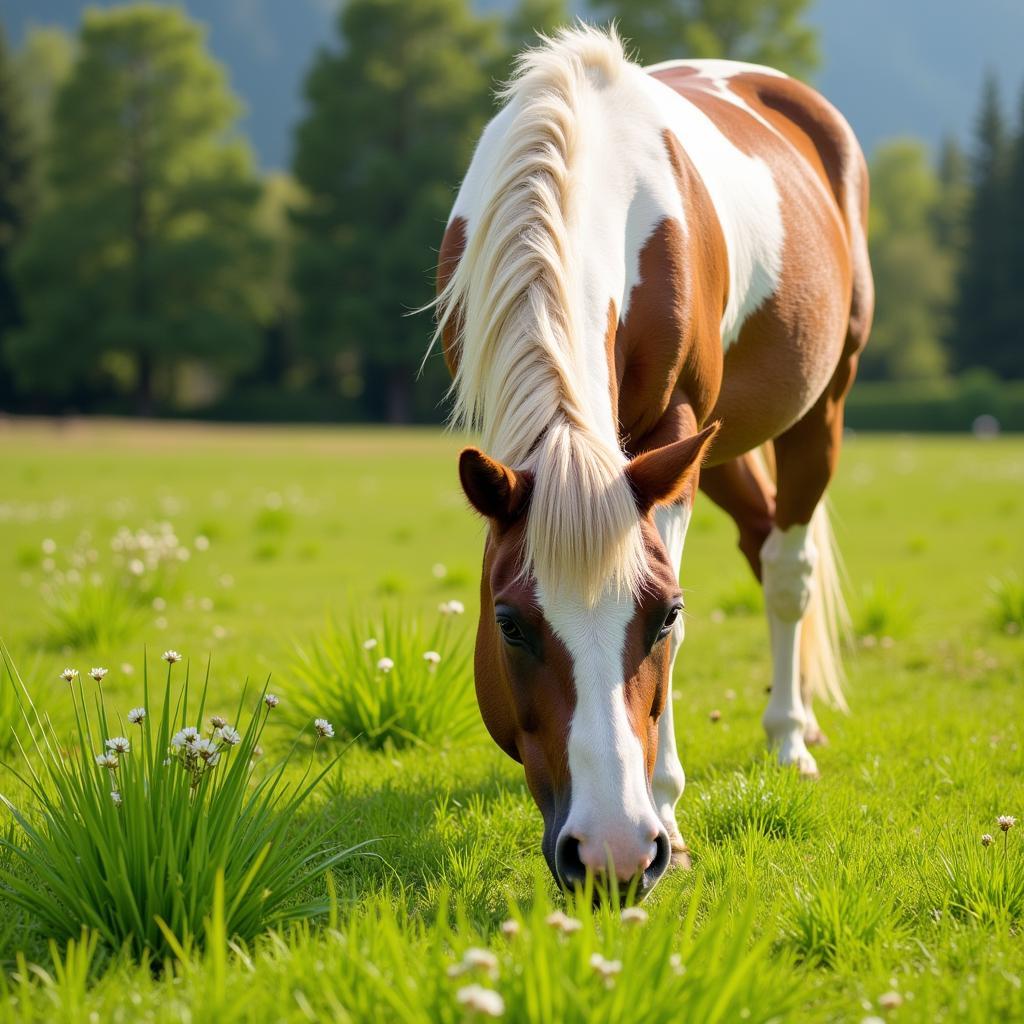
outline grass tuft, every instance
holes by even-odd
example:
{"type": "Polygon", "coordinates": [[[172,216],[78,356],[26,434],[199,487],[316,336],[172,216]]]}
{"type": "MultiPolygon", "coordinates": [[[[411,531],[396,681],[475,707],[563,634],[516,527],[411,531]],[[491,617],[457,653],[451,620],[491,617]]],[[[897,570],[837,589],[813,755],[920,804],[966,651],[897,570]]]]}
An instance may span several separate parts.
{"type": "Polygon", "coordinates": [[[898,591],[878,583],[872,583],[864,588],[853,615],[853,625],[856,636],[863,638],[900,638],[906,636],[910,630],[913,617],[911,609],[903,595],[898,591]]]}
{"type": "Polygon", "coordinates": [[[401,748],[421,744],[436,746],[465,736],[477,728],[478,716],[473,693],[469,650],[465,634],[455,628],[452,614],[442,615],[432,629],[424,629],[418,621],[396,611],[372,623],[353,613],[345,622],[331,621],[320,635],[299,649],[291,670],[291,700],[302,714],[329,716],[342,735],[375,749],[391,746],[401,748]]]}
{"type": "Polygon", "coordinates": [[[1024,580],[1014,572],[991,580],[989,587],[989,603],[994,623],[998,629],[1007,634],[1020,636],[1024,631],[1024,580]]]}
{"type": "Polygon", "coordinates": [[[101,684],[87,683],[70,669],[64,673],[66,699],[73,705],[75,732],[71,745],[60,742],[47,716],[38,712],[4,649],[6,674],[17,681],[17,694],[26,722],[27,743],[10,772],[32,796],[33,809],[21,810],[6,795],[0,797],[18,825],[18,834],[0,838],[0,846],[9,856],[0,866],[0,884],[7,899],[29,912],[50,939],[73,939],[84,927],[96,932],[110,949],[128,948],[136,957],[161,959],[181,948],[203,943],[203,925],[220,883],[226,899],[224,918],[227,937],[251,938],[270,925],[321,913],[321,903],[296,901],[299,895],[348,851],[326,846],[333,829],[323,829],[317,816],[301,815],[314,789],[334,763],[311,777],[309,767],[296,783],[282,782],[291,754],[277,765],[257,770],[258,744],[274,705],[264,690],[243,727],[245,694],[240,698],[233,725],[219,719],[203,726],[208,679],[191,705],[188,669],[180,686],[172,686],[174,664],[168,663],[166,682],[152,695],[144,669],[143,704],[126,715],[108,713],[101,684]],[[162,704],[158,710],[151,701],[162,690],[162,704]]]}
{"type": "Polygon", "coordinates": [[[794,771],[781,771],[768,757],[748,772],[738,772],[714,779],[700,795],[700,814],[699,829],[708,842],[737,838],[751,831],[772,839],[808,837],[817,827],[821,818],[814,789],[794,771]]]}

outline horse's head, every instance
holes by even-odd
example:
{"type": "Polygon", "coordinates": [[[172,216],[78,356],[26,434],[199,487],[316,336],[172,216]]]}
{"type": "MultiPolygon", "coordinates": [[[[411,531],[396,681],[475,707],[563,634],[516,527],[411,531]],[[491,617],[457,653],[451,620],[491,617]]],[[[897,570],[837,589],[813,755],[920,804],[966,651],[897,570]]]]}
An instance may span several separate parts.
{"type": "Polygon", "coordinates": [[[485,724],[500,748],[524,765],[527,783],[545,819],[543,851],[556,880],[568,887],[581,883],[589,870],[600,876],[612,868],[620,882],[634,884],[641,895],[650,889],[670,864],[669,838],[652,799],[651,783],[657,754],[658,722],[668,698],[672,645],[681,639],[683,603],[676,570],[654,524],[655,507],[690,499],[701,459],[716,428],[638,456],[623,467],[633,499],[645,565],[640,586],[628,590],[610,583],[595,597],[539,581],[525,559],[534,475],[503,464],[470,447],[460,456],[460,477],[469,502],[490,522],[484,557],[475,663],[476,694],[485,724]]]}

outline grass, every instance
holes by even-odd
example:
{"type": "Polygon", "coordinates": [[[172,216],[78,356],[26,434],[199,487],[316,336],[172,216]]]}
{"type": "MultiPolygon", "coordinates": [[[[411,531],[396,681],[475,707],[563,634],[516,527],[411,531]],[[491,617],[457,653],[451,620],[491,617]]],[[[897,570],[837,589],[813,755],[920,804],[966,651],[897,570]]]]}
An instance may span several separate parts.
{"type": "MultiPolygon", "coordinates": [[[[878,642],[858,645],[848,658],[850,717],[818,710],[832,745],[816,752],[823,778],[808,785],[764,762],[760,724],[770,676],[766,632],[728,521],[706,500],[695,511],[684,560],[688,636],[676,667],[675,722],[688,780],[678,819],[695,858],[692,872],[669,874],[644,905],[652,919],[639,929],[579,912],[584,929],[564,937],[541,923],[554,908],[568,909],[547,879],[539,847],[541,823],[519,768],[495,748],[476,717],[456,742],[352,744],[309,801],[352,842],[374,839],[365,852],[333,866],[334,906],[323,919],[232,944],[219,922],[215,888],[197,924],[205,940],[158,976],[88,938],[49,944],[24,912],[0,900],[0,973],[10,1015],[22,1020],[119,1019],[169,1021],[201,1015],[222,1020],[468,1020],[457,991],[473,983],[500,993],[507,1020],[766,1019],[796,1021],[985,1021],[1024,1018],[1022,925],[1017,900],[1024,824],[1001,834],[997,815],[1024,815],[1019,697],[1024,681],[1024,640],[995,619],[990,580],[1010,578],[1024,563],[1024,538],[1008,508],[1021,509],[1024,441],[857,437],[847,443],[833,497],[856,619],[865,585],[885,594],[862,619],[878,642]],[[474,946],[498,957],[498,974],[447,975],[474,946]],[[589,960],[594,953],[624,966],[609,988],[589,960]],[[518,914],[523,931],[510,941],[500,925],[518,914]]],[[[28,671],[25,684],[62,736],[75,726],[72,713],[52,699],[64,664],[111,666],[104,693],[122,709],[139,702],[138,652],[174,647],[198,660],[211,653],[210,707],[234,707],[245,675],[264,678],[290,702],[295,644],[307,645],[327,616],[342,624],[379,618],[389,594],[399,594],[403,616],[432,625],[441,602],[463,601],[467,634],[475,622],[482,532],[459,492],[454,466],[460,439],[427,432],[72,425],[58,432],[42,425],[6,426],[0,436],[6,484],[0,500],[0,628],[28,671]],[[166,520],[194,552],[157,608],[142,602],[130,635],[65,654],[40,643],[47,607],[44,538],[70,553],[83,530],[101,541],[166,520]]],[[[269,764],[286,755],[293,732],[282,727],[263,736],[269,764]]],[[[29,803],[28,790],[0,768],[0,790],[18,806],[29,803]]],[[[301,779],[304,761],[283,776],[301,779]]]]}

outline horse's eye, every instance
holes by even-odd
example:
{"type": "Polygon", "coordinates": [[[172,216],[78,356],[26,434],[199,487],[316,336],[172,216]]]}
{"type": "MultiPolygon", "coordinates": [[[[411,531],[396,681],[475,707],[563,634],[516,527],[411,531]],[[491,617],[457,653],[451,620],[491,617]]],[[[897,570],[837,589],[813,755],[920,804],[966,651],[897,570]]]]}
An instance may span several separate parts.
{"type": "Polygon", "coordinates": [[[681,605],[677,605],[672,606],[665,618],[659,633],[659,639],[664,638],[670,634],[677,620],[681,610],[681,605]]]}
{"type": "Polygon", "coordinates": [[[496,621],[504,639],[508,643],[512,645],[521,645],[525,644],[525,636],[516,621],[508,616],[498,616],[496,621]]]}

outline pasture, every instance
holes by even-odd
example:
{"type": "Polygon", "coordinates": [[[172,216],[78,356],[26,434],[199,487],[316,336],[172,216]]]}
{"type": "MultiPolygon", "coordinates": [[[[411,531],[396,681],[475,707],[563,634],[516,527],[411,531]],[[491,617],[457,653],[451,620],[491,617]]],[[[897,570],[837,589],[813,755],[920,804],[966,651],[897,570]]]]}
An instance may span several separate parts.
{"type": "MultiPolygon", "coordinates": [[[[509,1020],[983,1021],[1024,1018],[1024,823],[1001,834],[997,815],[1024,815],[1024,635],[1024,440],[860,436],[848,441],[832,497],[855,634],[847,658],[851,716],[818,711],[831,745],[817,753],[822,779],[809,784],[765,761],[760,723],[771,666],[759,597],[725,517],[700,497],[682,561],[688,635],[676,666],[676,725],[688,785],[678,811],[695,869],[668,875],[645,904],[647,922],[568,907],[583,923],[577,932],[549,914],[565,905],[546,872],[539,848],[541,821],[517,766],[493,746],[476,716],[458,741],[349,744],[303,814],[324,813],[346,846],[373,841],[333,868],[325,918],[228,947],[211,906],[207,944],[154,971],[92,939],[56,945],[19,908],[0,902],[5,1020],[343,1020],[458,1021],[499,1011],[509,1020]]],[[[450,649],[472,643],[483,528],[467,511],[454,471],[459,439],[433,431],[237,428],[71,422],[0,426],[0,632],[37,705],[69,741],[73,717],[61,670],[107,666],[103,694],[122,714],[138,702],[144,648],[153,669],[166,648],[180,651],[200,675],[211,658],[209,708],[237,703],[243,679],[270,683],[285,707],[302,702],[295,650],[323,633],[329,619],[401,611],[433,628],[441,602],[461,601],[466,613],[448,617],[450,649]],[[68,598],[111,558],[111,542],[165,522],[187,551],[146,600],[106,633],[103,610],[68,598]]],[[[2,768],[0,792],[32,816],[33,805],[10,769],[2,768]]],[[[268,761],[287,749],[293,731],[273,724],[264,735],[268,761]]],[[[5,810],[1,835],[19,841],[5,810]]],[[[469,689],[463,672],[444,682],[469,689]]]]}

